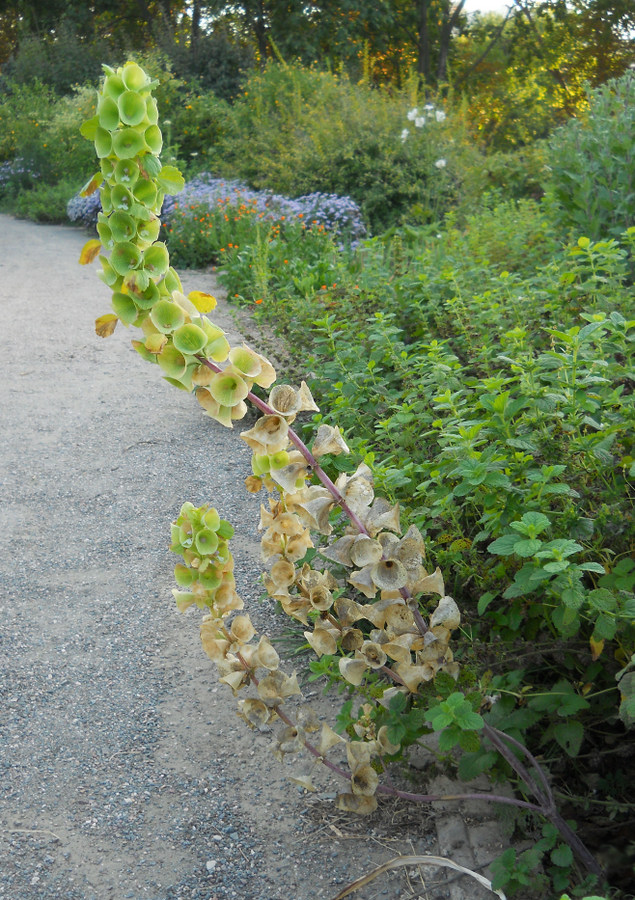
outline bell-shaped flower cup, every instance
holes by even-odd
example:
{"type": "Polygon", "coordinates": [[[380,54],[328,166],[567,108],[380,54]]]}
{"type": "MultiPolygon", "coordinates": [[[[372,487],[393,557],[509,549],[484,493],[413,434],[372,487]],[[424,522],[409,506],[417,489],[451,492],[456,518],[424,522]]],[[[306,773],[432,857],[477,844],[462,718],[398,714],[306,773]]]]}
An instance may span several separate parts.
{"type": "Polygon", "coordinates": [[[132,189],[135,199],[144,205],[149,208],[153,208],[157,201],[157,188],[150,180],[140,179],[134,185],[132,189]]]}
{"type": "Polygon", "coordinates": [[[131,62],[127,62],[121,70],[121,78],[126,89],[130,91],[140,91],[150,85],[150,79],[144,70],[138,64],[131,62]]]}
{"type": "Polygon", "coordinates": [[[160,155],[163,145],[162,133],[158,125],[152,123],[144,132],[143,138],[147,149],[156,156],[160,155]]]}
{"type": "Polygon", "coordinates": [[[113,149],[113,139],[110,131],[102,127],[98,127],[95,134],[94,143],[97,157],[101,159],[101,158],[109,156],[113,149]]]}
{"type": "Polygon", "coordinates": [[[181,308],[170,300],[162,299],[157,302],[153,307],[150,314],[150,319],[159,331],[163,333],[171,333],[184,324],[185,317],[181,308]]]}
{"type": "Polygon", "coordinates": [[[146,147],[143,135],[133,127],[123,127],[114,133],[112,137],[112,150],[119,159],[131,159],[139,155],[146,147]]]}
{"type": "Polygon", "coordinates": [[[125,241],[115,245],[110,257],[110,263],[117,274],[123,276],[138,266],[141,260],[141,252],[133,243],[125,241]]]}
{"type": "Polygon", "coordinates": [[[147,110],[145,100],[135,91],[126,90],[118,97],[117,102],[118,114],[122,122],[128,126],[136,126],[141,124],[146,118],[147,110]]]}
{"type": "Polygon", "coordinates": [[[114,131],[119,127],[120,121],[120,116],[117,102],[107,95],[99,98],[97,109],[97,114],[100,127],[110,132],[114,131]]]}
{"type": "Polygon", "coordinates": [[[213,398],[218,402],[221,407],[231,408],[246,398],[249,392],[248,387],[240,376],[232,367],[229,367],[222,372],[217,374],[210,384],[207,389],[213,398]]]}
{"type": "Polygon", "coordinates": [[[167,376],[178,381],[184,377],[187,371],[187,362],[184,356],[171,343],[167,343],[163,348],[156,358],[160,366],[167,376]]]}
{"type": "Polygon", "coordinates": [[[143,258],[143,264],[145,269],[152,276],[157,278],[165,274],[169,266],[169,255],[165,243],[158,242],[153,244],[144,251],[143,258]]]}
{"type": "Polygon", "coordinates": [[[131,241],[136,235],[137,228],[135,220],[127,213],[118,209],[111,214],[108,221],[112,236],[116,243],[131,241]]]}
{"type": "Polygon", "coordinates": [[[130,325],[134,323],[139,316],[139,312],[131,296],[120,292],[114,292],[112,296],[111,304],[114,312],[125,325],[130,325]]]}
{"type": "Polygon", "coordinates": [[[138,225],[137,232],[138,238],[146,244],[149,245],[154,243],[158,238],[160,231],[161,223],[159,219],[155,217],[146,222],[143,222],[138,225]]]}
{"type": "Polygon", "coordinates": [[[113,73],[108,75],[104,82],[103,90],[103,94],[114,101],[116,101],[121,94],[127,89],[120,75],[113,73]]]}
{"type": "Polygon", "coordinates": [[[139,166],[136,161],[129,159],[119,160],[114,167],[113,177],[116,182],[125,186],[130,187],[135,184],[139,176],[139,166]]]}

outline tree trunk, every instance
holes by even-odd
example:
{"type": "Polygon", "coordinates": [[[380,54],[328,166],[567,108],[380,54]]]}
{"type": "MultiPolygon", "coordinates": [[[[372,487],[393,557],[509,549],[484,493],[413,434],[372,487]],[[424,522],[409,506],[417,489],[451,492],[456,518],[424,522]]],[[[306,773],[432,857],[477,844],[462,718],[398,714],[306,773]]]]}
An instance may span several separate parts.
{"type": "Polygon", "coordinates": [[[428,85],[430,82],[430,51],[428,27],[428,13],[430,0],[415,0],[417,12],[417,28],[418,40],[417,71],[420,81],[428,85]]]}
{"type": "Polygon", "coordinates": [[[201,13],[200,0],[193,0],[192,12],[190,51],[193,63],[196,63],[198,56],[201,13]]]}
{"type": "Polygon", "coordinates": [[[465,4],[466,0],[460,0],[453,8],[449,5],[445,7],[444,12],[443,24],[441,29],[439,54],[437,68],[437,79],[440,84],[446,81],[447,75],[447,66],[452,35],[452,31],[456,24],[465,4]]]}

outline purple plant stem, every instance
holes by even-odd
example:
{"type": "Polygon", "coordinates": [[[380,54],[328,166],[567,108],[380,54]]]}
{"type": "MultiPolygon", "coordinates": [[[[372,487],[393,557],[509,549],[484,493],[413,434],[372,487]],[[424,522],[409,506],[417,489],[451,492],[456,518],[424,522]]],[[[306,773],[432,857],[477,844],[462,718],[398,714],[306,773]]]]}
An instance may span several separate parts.
{"type": "MultiPolygon", "coordinates": [[[[539,812],[543,812],[542,806],[504,796],[485,793],[453,794],[444,795],[434,794],[420,794],[404,791],[388,785],[380,785],[376,788],[376,792],[388,796],[393,796],[414,802],[438,802],[450,800],[485,800],[491,802],[498,802],[539,812]]],[[[318,759],[331,771],[350,782],[350,773],[325,758],[315,746],[308,741],[303,739],[303,743],[308,752],[318,759]]],[[[250,680],[258,687],[259,680],[253,673],[241,653],[236,653],[237,657],[243,666],[250,674],[250,680]]],[[[297,729],[295,723],[276,705],[275,710],[278,717],[288,726],[297,729]]]]}

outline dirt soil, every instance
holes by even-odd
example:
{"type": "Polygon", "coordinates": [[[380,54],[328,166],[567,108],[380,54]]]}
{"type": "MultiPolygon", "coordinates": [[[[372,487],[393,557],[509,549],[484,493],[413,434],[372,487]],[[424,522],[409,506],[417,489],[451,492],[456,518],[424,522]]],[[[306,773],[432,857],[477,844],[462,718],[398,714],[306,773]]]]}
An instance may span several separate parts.
{"type": "MultiPolygon", "coordinates": [[[[438,853],[437,824],[432,810],[385,803],[369,819],[358,819],[334,809],[335,785],[325,777],[317,794],[306,795],[287,781],[287,770],[270,753],[272,734],[253,733],[237,718],[235,703],[199,645],[197,609],[180,616],[172,599],[174,555],[169,552],[169,526],[185,500],[213,503],[237,528],[234,550],[239,590],[257,627],[279,634],[285,624],[260,600],[257,525],[260,499],[244,491],[242,480],[250,472],[249,451],[236,435],[204,416],[192,397],[169,386],[130,346],[131,333],[121,327],[106,341],[94,335],[94,318],[109,311],[109,292],[92,267],[80,267],[77,262],[86,234],[70,227],[36,225],[0,215],[0,361],[0,493],[0,897],[10,900],[95,900],[204,898],[208,900],[304,900],[335,897],[345,884],[399,853],[438,853]]],[[[412,868],[384,875],[352,896],[365,900],[458,897],[437,870],[412,868]]],[[[211,273],[186,273],[185,289],[218,290],[211,273]]],[[[239,341],[232,313],[223,302],[210,317],[239,341]]],[[[322,710],[339,708],[338,699],[324,701],[311,684],[306,692],[322,710]]],[[[466,897],[493,896],[470,881],[466,897]]],[[[278,362],[284,362],[284,347],[277,346],[278,362]]],[[[243,331],[258,328],[243,319],[243,331]]]]}

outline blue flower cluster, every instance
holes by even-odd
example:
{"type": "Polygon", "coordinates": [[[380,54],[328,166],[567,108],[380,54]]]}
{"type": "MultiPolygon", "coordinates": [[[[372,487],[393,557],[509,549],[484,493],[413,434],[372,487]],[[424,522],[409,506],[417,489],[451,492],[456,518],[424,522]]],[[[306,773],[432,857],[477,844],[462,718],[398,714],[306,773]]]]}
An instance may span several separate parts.
{"type": "Polygon", "coordinates": [[[22,185],[26,182],[31,182],[37,180],[40,176],[23,158],[18,157],[13,160],[0,164],[0,192],[13,185],[22,185]]]}
{"type": "MultiPolygon", "coordinates": [[[[314,222],[354,245],[367,235],[360,208],[351,198],[317,192],[293,199],[267,191],[256,191],[237,181],[220,179],[204,172],[186,184],[184,190],[174,196],[165,197],[161,215],[162,221],[168,225],[176,209],[194,205],[204,205],[213,210],[220,202],[236,207],[244,204],[252,206],[267,220],[277,221],[284,217],[290,219],[301,218],[308,224],[314,222]]],[[[100,211],[99,195],[96,191],[91,197],[82,198],[78,194],[68,202],[67,211],[70,220],[88,226],[96,225],[98,212],[100,211]]]]}
{"type": "Polygon", "coordinates": [[[84,197],[77,194],[67,203],[67,214],[70,221],[79,224],[81,224],[88,228],[95,227],[97,223],[97,217],[101,210],[100,191],[96,191],[89,196],[84,197]]]}

